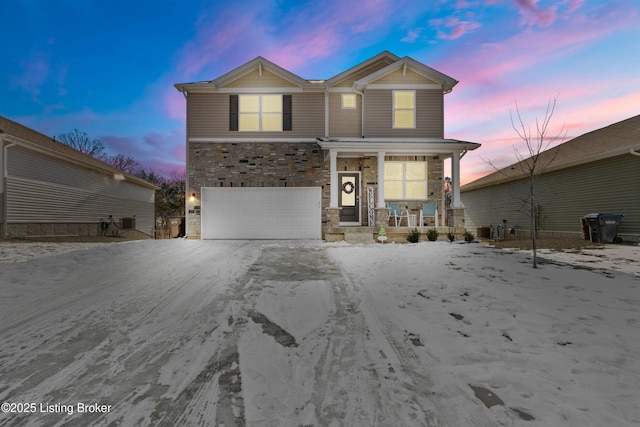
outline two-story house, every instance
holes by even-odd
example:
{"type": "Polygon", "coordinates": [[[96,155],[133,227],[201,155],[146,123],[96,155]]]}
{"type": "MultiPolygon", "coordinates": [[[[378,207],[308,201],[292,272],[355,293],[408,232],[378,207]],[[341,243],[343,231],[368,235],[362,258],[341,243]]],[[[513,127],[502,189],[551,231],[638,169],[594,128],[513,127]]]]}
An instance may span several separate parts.
{"type": "Polygon", "coordinates": [[[444,95],[452,90],[458,81],[408,57],[401,58],[385,51],[327,80],[306,80],[263,58],[259,57],[211,81],[177,84],[176,88],[185,95],[187,106],[187,235],[192,238],[246,239],[277,238],[309,238],[342,239],[353,230],[369,234],[372,240],[380,225],[396,228],[395,217],[390,219],[389,205],[400,209],[399,227],[419,226],[425,202],[436,208],[438,218],[424,218],[426,225],[464,226],[464,213],[459,196],[460,159],[467,151],[478,148],[480,144],[444,138],[444,95]],[[453,185],[451,210],[444,212],[444,161],[450,159],[453,185]]]}

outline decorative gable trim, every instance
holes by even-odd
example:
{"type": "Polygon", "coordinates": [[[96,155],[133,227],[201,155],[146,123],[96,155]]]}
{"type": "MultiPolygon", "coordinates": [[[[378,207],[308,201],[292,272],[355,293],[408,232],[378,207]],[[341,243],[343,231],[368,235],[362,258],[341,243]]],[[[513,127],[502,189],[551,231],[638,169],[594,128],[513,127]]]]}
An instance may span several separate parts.
{"type": "MultiPolygon", "coordinates": [[[[183,93],[194,92],[231,92],[238,93],[248,89],[238,88],[224,88],[234,81],[250,73],[255,71],[262,75],[267,71],[275,75],[292,84],[292,86],[287,87],[285,91],[292,92],[314,90],[324,90],[324,85],[308,81],[275,64],[260,56],[235,69],[211,81],[175,84],[176,89],[183,93]]],[[[279,87],[279,92],[284,91],[279,87]]]]}
{"type": "Polygon", "coordinates": [[[408,69],[433,81],[446,93],[450,92],[454,86],[458,83],[458,81],[434,69],[416,61],[409,57],[405,57],[355,82],[355,90],[363,90],[370,87],[376,81],[396,70],[402,69],[403,73],[408,69]]]}
{"type": "Polygon", "coordinates": [[[340,73],[326,81],[327,87],[331,88],[331,87],[336,85],[352,76],[357,74],[368,67],[382,60],[386,60],[394,62],[399,60],[401,58],[388,51],[383,51],[377,55],[340,73]]]}
{"type": "Polygon", "coordinates": [[[266,70],[289,82],[301,87],[309,84],[306,80],[275,64],[260,56],[212,81],[216,86],[220,88],[241,77],[253,71],[257,70],[262,73],[266,70]]]}

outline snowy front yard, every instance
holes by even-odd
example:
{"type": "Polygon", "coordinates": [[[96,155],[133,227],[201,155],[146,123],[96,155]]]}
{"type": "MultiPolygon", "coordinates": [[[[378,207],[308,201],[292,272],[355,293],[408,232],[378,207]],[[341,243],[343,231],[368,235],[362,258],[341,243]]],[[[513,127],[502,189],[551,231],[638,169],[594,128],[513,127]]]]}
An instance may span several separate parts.
{"type": "Polygon", "coordinates": [[[34,258],[8,255],[29,250],[27,245],[0,244],[0,400],[3,404],[0,425],[84,425],[415,426],[632,426],[640,424],[640,275],[616,270],[595,270],[545,262],[534,271],[527,255],[477,245],[429,242],[407,245],[353,245],[316,242],[269,242],[169,240],[94,245],[64,253],[46,250],[34,258]]]}

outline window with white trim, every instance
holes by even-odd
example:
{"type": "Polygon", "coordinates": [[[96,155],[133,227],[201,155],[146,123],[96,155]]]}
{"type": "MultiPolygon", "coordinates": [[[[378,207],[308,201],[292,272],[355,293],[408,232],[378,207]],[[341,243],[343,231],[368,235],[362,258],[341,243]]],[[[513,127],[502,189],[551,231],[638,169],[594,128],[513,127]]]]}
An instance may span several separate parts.
{"type": "Polygon", "coordinates": [[[416,92],[413,90],[393,90],[393,128],[397,129],[408,128],[415,128],[416,121],[415,118],[416,109],[415,104],[416,92]]]}
{"type": "Polygon", "coordinates": [[[239,95],[238,104],[238,131],[283,131],[283,112],[282,108],[283,104],[282,95],[239,95]]]}
{"type": "Polygon", "coordinates": [[[349,94],[342,94],[341,99],[341,105],[342,109],[356,109],[356,96],[357,95],[348,93],[349,94]]]}
{"type": "Polygon", "coordinates": [[[386,200],[394,200],[427,199],[427,162],[404,162],[386,161],[384,164],[384,196],[386,200]]]}

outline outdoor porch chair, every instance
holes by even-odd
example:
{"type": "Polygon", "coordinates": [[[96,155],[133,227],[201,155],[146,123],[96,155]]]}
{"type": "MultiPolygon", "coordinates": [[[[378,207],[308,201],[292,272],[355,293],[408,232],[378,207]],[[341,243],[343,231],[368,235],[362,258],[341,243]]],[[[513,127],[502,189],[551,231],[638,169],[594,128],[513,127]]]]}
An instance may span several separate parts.
{"type": "Polygon", "coordinates": [[[407,226],[411,225],[410,224],[409,219],[409,214],[407,210],[401,210],[399,204],[400,203],[395,203],[391,202],[386,204],[389,210],[389,216],[390,220],[393,217],[395,221],[395,226],[397,227],[401,224],[402,218],[406,218],[407,226]]]}
{"type": "Polygon", "coordinates": [[[424,217],[430,218],[431,217],[435,218],[435,227],[438,228],[438,212],[436,203],[423,203],[423,207],[420,211],[420,226],[424,228],[424,217]]]}

